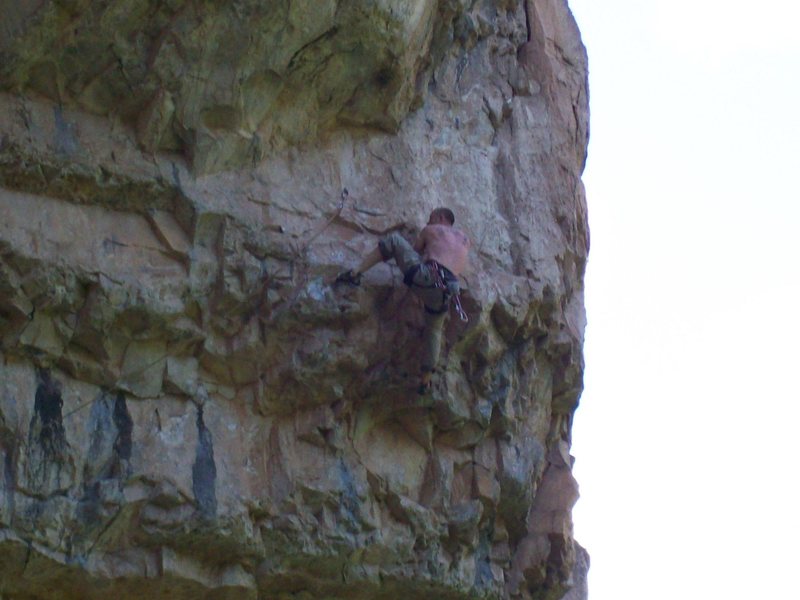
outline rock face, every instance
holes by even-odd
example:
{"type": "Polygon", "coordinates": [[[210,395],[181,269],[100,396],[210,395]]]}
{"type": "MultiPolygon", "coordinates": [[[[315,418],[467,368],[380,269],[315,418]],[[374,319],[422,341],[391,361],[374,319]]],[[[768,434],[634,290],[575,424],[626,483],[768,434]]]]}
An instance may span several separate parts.
{"type": "Polygon", "coordinates": [[[10,598],[548,598],[585,598],[586,553],[572,540],[571,514],[578,490],[571,473],[570,425],[582,388],[583,275],[589,244],[581,175],[587,143],[586,55],[564,0],[309,0],[213,3],[78,0],[48,3],[24,0],[4,10],[0,46],[0,594],[10,598]],[[474,244],[463,299],[470,321],[449,318],[436,389],[426,397],[413,391],[424,313],[391,263],[370,270],[359,289],[332,286],[336,272],[354,265],[388,231],[413,237],[439,205],[450,206],[474,244]]]}

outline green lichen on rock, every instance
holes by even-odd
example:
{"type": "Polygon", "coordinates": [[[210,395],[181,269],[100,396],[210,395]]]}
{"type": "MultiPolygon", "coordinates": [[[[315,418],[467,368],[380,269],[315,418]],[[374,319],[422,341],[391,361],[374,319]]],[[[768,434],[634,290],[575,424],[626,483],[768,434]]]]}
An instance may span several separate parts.
{"type": "Polygon", "coordinates": [[[288,2],[241,1],[226,3],[177,1],[157,4],[145,0],[120,0],[113,2],[50,3],[40,6],[25,2],[10,15],[0,70],[0,89],[34,92],[98,115],[114,115],[135,124],[141,146],[149,151],[182,150],[189,156],[198,174],[254,163],[271,149],[307,142],[336,127],[353,126],[396,131],[411,106],[420,104],[432,65],[428,53],[440,14],[433,0],[394,0],[380,3],[304,0],[288,2]]]}

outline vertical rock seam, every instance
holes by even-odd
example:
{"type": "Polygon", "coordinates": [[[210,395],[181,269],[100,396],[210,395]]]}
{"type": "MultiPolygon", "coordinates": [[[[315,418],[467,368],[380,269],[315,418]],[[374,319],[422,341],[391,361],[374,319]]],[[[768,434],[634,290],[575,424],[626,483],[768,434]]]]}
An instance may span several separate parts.
{"type": "Polygon", "coordinates": [[[198,404],[196,421],[197,429],[197,442],[195,459],[192,469],[192,489],[199,508],[202,514],[207,517],[213,517],[217,511],[216,482],[217,473],[214,458],[214,452],[212,435],[205,425],[203,418],[203,406],[198,404]]]}

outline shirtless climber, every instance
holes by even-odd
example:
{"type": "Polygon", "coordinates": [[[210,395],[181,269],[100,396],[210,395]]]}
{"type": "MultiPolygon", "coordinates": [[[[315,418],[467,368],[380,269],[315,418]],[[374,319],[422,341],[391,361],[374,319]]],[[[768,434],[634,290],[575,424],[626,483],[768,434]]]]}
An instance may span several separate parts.
{"type": "Polygon", "coordinates": [[[421,231],[413,247],[399,233],[393,233],[381,239],[376,248],[365,257],[356,269],[342,272],[336,281],[358,286],[363,273],[380,262],[394,259],[404,275],[404,282],[423,302],[425,310],[425,329],[421,360],[421,378],[419,392],[424,393],[430,389],[432,376],[438,361],[445,317],[451,300],[455,299],[457,308],[466,321],[459,299],[459,276],[466,268],[470,241],[462,231],[454,227],[455,216],[449,208],[437,208],[430,213],[428,224],[421,231]]]}

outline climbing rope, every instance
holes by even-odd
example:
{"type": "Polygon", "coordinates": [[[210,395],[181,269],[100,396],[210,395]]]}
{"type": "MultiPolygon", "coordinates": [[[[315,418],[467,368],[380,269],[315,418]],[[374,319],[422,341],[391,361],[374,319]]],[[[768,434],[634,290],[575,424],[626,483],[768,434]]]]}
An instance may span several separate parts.
{"type": "MultiPolygon", "coordinates": [[[[336,219],[340,217],[349,196],[348,190],[345,186],[342,190],[340,197],[340,201],[336,210],[313,234],[308,237],[299,249],[294,249],[295,257],[291,262],[292,274],[292,280],[294,283],[294,273],[295,261],[301,262],[305,262],[307,252],[312,242],[328,228],[336,219]]],[[[293,306],[301,295],[305,286],[308,282],[309,278],[306,267],[301,272],[299,283],[294,284],[284,303],[267,317],[267,323],[271,323],[293,306]]]]}
{"type": "Polygon", "coordinates": [[[338,207],[334,214],[310,237],[306,241],[301,250],[300,254],[304,256],[311,243],[333,223],[341,214],[344,208],[346,200],[349,195],[347,188],[343,188],[341,193],[340,200],[338,207]]]}

